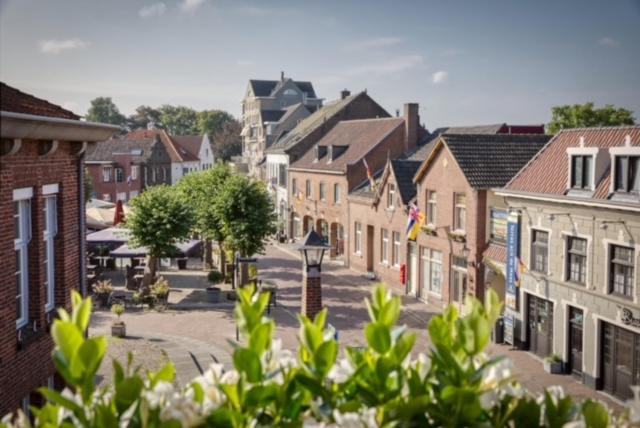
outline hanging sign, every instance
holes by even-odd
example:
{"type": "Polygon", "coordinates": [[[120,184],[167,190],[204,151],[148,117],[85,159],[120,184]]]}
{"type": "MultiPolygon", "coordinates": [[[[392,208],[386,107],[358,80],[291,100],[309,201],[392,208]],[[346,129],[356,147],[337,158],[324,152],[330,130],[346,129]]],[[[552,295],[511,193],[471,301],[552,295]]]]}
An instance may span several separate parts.
{"type": "Polygon", "coordinates": [[[517,275],[516,270],[518,268],[520,253],[520,217],[518,213],[512,212],[508,215],[507,230],[507,253],[506,278],[506,284],[505,301],[506,307],[514,310],[518,310],[518,302],[517,275]]]}

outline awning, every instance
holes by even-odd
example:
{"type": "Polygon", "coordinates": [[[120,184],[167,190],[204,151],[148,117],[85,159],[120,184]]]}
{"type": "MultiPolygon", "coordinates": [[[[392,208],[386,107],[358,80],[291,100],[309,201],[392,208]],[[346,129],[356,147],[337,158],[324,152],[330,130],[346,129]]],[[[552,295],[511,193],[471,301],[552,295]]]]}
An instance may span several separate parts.
{"type": "MultiPolygon", "coordinates": [[[[132,248],[127,245],[129,244],[124,244],[114,250],[110,251],[110,256],[116,258],[121,258],[142,257],[146,256],[148,251],[146,247],[136,247],[132,248]]],[[[200,249],[201,241],[197,240],[190,240],[188,241],[176,244],[177,252],[174,257],[188,257],[196,253],[200,249]]]]}
{"type": "Polygon", "coordinates": [[[129,229],[116,227],[110,227],[103,230],[98,231],[87,235],[86,239],[89,244],[102,244],[125,243],[129,241],[130,237],[130,233],[129,229]]]}

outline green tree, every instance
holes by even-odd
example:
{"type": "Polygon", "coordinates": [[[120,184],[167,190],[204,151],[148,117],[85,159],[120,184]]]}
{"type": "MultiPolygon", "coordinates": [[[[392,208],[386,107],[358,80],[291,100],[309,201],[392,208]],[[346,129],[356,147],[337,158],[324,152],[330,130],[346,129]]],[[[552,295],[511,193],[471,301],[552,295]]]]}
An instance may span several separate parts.
{"type": "MultiPolygon", "coordinates": [[[[227,165],[219,163],[213,168],[205,171],[189,174],[182,178],[176,188],[187,204],[193,207],[195,216],[194,221],[194,230],[202,236],[205,240],[205,262],[211,266],[211,240],[217,241],[219,246],[222,258],[224,253],[223,249],[224,241],[224,237],[221,226],[212,202],[216,199],[224,187],[226,182],[232,175],[231,169],[227,165]]],[[[224,269],[224,260],[222,260],[222,266],[224,269]]]]}
{"type": "MultiPolygon", "coordinates": [[[[214,201],[214,209],[220,225],[221,231],[224,237],[225,247],[238,252],[244,257],[264,252],[266,238],[276,233],[276,217],[272,199],[266,189],[264,183],[250,180],[244,176],[234,175],[228,179],[214,201]]],[[[244,269],[241,274],[241,285],[248,272],[244,269]]]]}
{"type": "Polygon", "coordinates": [[[93,181],[91,175],[87,169],[85,167],[84,178],[84,197],[85,203],[91,201],[94,190],[93,181]]]}
{"type": "Polygon", "coordinates": [[[183,106],[174,106],[165,104],[158,109],[160,113],[161,127],[173,135],[194,135],[198,134],[198,114],[194,109],[183,106]]]}
{"type": "Polygon", "coordinates": [[[552,108],[552,119],[548,126],[548,132],[554,134],[562,129],[569,128],[573,128],[626,125],[633,125],[635,122],[632,111],[624,108],[617,108],[612,105],[606,105],[601,108],[594,108],[593,102],[581,104],[557,106],[552,108]]]}
{"type": "Polygon", "coordinates": [[[143,246],[148,248],[150,277],[144,282],[155,279],[158,258],[172,256],[176,249],[175,244],[187,239],[191,230],[194,218],[193,210],[173,188],[165,185],[151,187],[131,201],[132,211],[126,219],[126,226],[130,229],[132,238],[130,242],[131,246],[143,246]]]}
{"type": "Polygon", "coordinates": [[[86,121],[105,123],[124,126],[126,121],[125,116],[120,112],[118,108],[112,100],[111,97],[99,97],[92,100],[90,107],[86,116],[86,121]]]}
{"type": "Polygon", "coordinates": [[[159,110],[146,105],[142,105],[137,107],[135,113],[131,115],[127,118],[127,126],[130,130],[139,129],[146,129],[151,121],[157,129],[163,127],[161,120],[161,114],[159,110]]]}
{"type": "Polygon", "coordinates": [[[212,136],[212,140],[213,152],[217,159],[225,161],[229,161],[233,156],[240,155],[242,151],[241,128],[240,122],[234,119],[234,120],[225,122],[222,126],[222,129],[212,136]]]}

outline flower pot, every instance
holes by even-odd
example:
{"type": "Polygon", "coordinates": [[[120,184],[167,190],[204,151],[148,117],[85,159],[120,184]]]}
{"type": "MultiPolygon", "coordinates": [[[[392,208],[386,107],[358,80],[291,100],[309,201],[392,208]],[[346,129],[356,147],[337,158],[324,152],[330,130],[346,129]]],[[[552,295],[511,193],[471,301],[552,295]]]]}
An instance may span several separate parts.
{"type": "Polygon", "coordinates": [[[562,366],[562,362],[559,362],[543,361],[544,369],[547,373],[554,374],[562,374],[563,372],[562,366]]]}
{"type": "Polygon", "coordinates": [[[220,299],[221,289],[217,287],[207,287],[206,290],[207,298],[207,302],[212,303],[219,303],[220,299]]]}
{"type": "Polygon", "coordinates": [[[96,303],[98,308],[104,308],[108,307],[109,302],[110,294],[95,294],[94,297],[96,303]]]}
{"type": "Polygon", "coordinates": [[[178,267],[179,270],[183,270],[187,269],[187,260],[189,259],[183,258],[179,259],[177,259],[177,263],[178,267]]]}
{"type": "Polygon", "coordinates": [[[116,337],[120,337],[122,338],[126,336],[126,326],[124,322],[122,321],[115,321],[111,326],[111,330],[112,336],[116,337]]]}
{"type": "Polygon", "coordinates": [[[160,306],[167,306],[168,304],[168,292],[167,294],[155,295],[155,303],[160,306]]]}

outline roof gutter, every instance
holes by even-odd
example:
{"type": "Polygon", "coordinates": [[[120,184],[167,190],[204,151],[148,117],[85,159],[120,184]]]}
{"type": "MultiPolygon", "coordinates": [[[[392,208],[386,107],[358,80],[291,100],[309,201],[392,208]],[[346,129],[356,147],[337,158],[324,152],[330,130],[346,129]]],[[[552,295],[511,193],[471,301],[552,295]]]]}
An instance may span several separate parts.
{"type": "Polygon", "coordinates": [[[120,126],[101,123],[80,121],[79,120],[51,117],[4,111],[0,111],[1,127],[1,138],[45,140],[82,141],[101,141],[106,140],[120,130],[120,126]]]}
{"type": "Polygon", "coordinates": [[[584,206],[591,208],[595,207],[600,208],[636,212],[640,212],[640,206],[636,204],[630,203],[629,204],[607,200],[602,201],[595,199],[578,200],[574,198],[561,195],[552,195],[540,193],[525,192],[505,189],[494,189],[496,195],[506,197],[513,197],[547,202],[562,203],[573,205],[584,206]]]}

